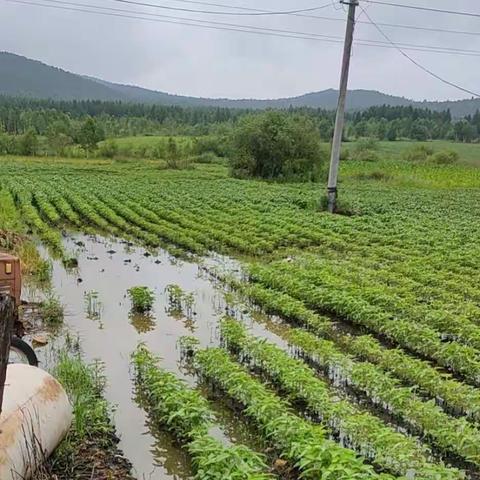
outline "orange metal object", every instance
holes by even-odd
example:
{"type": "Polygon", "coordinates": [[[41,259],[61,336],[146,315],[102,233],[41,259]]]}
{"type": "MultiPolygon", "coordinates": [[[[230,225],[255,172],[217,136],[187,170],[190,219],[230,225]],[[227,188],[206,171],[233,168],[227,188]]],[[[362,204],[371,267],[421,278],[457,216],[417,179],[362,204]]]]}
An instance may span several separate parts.
{"type": "Polygon", "coordinates": [[[9,295],[13,297],[17,306],[20,305],[21,295],[21,271],[19,258],[5,253],[0,253],[0,293],[9,295]]]}

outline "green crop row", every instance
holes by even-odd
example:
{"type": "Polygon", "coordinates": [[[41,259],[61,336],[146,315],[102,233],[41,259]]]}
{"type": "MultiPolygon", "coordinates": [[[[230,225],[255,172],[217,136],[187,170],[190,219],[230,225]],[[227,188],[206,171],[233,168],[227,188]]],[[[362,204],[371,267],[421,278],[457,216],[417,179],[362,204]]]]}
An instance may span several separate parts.
{"type": "Polygon", "coordinates": [[[340,349],[359,359],[368,361],[389,372],[404,383],[412,387],[421,394],[436,400],[440,406],[458,415],[462,414],[478,423],[480,419],[480,391],[474,387],[456,380],[449,375],[440,372],[428,362],[412,357],[399,348],[392,349],[386,348],[377,340],[369,335],[353,336],[339,333],[335,328],[335,322],[327,317],[319,315],[306,307],[302,302],[286,294],[265,287],[255,283],[250,284],[232,279],[227,279],[228,283],[243,295],[252,300],[263,308],[269,313],[281,316],[288,321],[305,328],[319,336],[334,340],[340,349]]]}
{"type": "MultiPolygon", "coordinates": [[[[238,354],[253,367],[260,370],[284,392],[292,399],[305,406],[310,414],[318,417],[347,444],[369,459],[379,468],[390,473],[403,476],[413,472],[418,479],[458,479],[462,476],[458,471],[428,462],[431,453],[415,439],[399,433],[387,426],[378,418],[366,412],[362,412],[347,401],[338,399],[338,394],[330,389],[325,381],[318,378],[313,370],[300,360],[292,358],[280,348],[272,344],[248,335],[245,327],[235,320],[227,319],[221,323],[221,335],[229,349],[238,354]]],[[[346,378],[342,366],[330,363],[330,373],[338,383],[344,379],[355,386],[355,375],[346,378]]],[[[294,331],[287,338],[295,338],[294,331]]],[[[393,389],[393,396],[398,393],[393,389]]]]}
{"type": "Polygon", "coordinates": [[[206,400],[197,392],[191,389],[174,375],[161,369],[157,366],[158,360],[145,347],[141,346],[133,353],[133,362],[135,369],[137,388],[154,421],[169,430],[180,443],[185,445],[192,459],[196,480],[266,480],[273,477],[266,473],[268,469],[263,458],[243,445],[227,447],[209,435],[209,431],[213,424],[214,418],[206,400]]]}
{"type": "Polygon", "coordinates": [[[321,287],[302,279],[300,271],[295,275],[284,273],[273,267],[254,265],[250,270],[252,279],[268,287],[288,294],[295,298],[303,301],[309,307],[336,315],[349,322],[366,327],[373,332],[380,335],[401,346],[422,356],[435,360],[438,364],[460,374],[476,385],[480,385],[480,361],[478,357],[478,351],[470,347],[453,342],[445,342],[441,334],[426,326],[392,317],[377,307],[371,305],[355,296],[341,290],[333,289],[327,286],[321,287]]]}
{"type": "Polygon", "coordinates": [[[58,230],[52,229],[41,217],[38,211],[32,203],[33,199],[32,195],[30,192],[16,186],[10,185],[9,187],[16,204],[18,207],[25,222],[40,238],[45,244],[52,248],[55,255],[64,255],[64,251],[61,236],[58,230]]]}
{"type": "Polygon", "coordinates": [[[195,352],[195,362],[201,377],[219,388],[229,397],[242,407],[245,415],[253,421],[266,443],[284,459],[294,464],[304,479],[321,479],[351,480],[372,478],[392,478],[384,474],[379,475],[351,450],[339,446],[328,438],[327,432],[319,425],[314,425],[294,414],[286,403],[249,375],[247,371],[237,364],[222,349],[208,349],[195,352]]]}

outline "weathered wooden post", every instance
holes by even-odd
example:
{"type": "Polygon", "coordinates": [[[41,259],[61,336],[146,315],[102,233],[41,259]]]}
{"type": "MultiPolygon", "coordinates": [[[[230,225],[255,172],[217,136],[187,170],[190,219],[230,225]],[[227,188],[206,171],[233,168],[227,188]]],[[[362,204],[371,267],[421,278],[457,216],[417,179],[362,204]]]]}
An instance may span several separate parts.
{"type": "Polygon", "coordinates": [[[13,299],[8,295],[0,295],[0,415],[2,410],[3,399],[7,367],[8,363],[11,340],[11,337],[14,325],[14,317],[15,305],[13,299]]]}

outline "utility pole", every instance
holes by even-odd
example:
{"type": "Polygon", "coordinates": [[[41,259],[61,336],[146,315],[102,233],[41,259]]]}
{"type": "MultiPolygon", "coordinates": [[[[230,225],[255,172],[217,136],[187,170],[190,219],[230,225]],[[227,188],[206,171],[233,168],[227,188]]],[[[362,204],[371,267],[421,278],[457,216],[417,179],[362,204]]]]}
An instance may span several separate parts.
{"type": "Polygon", "coordinates": [[[358,6],[360,0],[348,0],[350,1],[341,0],[341,3],[349,5],[342,64],[338,103],[332,148],[327,192],[328,204],[328,210],[331,214],[335,211],[337,196],[337,182],[340,157],[341,145],[343,135],[346,99],[350,62],[353,40],[356,7],[358,6]]]}

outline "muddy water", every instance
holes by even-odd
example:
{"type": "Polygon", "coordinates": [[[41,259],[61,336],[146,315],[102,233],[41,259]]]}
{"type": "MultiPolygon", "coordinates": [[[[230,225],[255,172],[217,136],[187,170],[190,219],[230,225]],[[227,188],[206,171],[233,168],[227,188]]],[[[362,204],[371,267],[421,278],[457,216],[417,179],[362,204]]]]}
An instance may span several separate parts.
{"type": "MultiPolygon", "coordinates": [[[[131,247],[124,243],[80,235],[75,235],[65,240],[67,249],[73,251],[78,258],[78,270],[67,272],[59,262],[53,262],[53,287],[66,307],[66,323],[68,331],[79,336],[82,351],[87,361],[100,361],[104,366],[104,372],[107,380],[106,397],[115,407],[115,424],[121,439],[120,446],[133,465],[137,478],[154,480],[170,478],[177,479],[191,478],[191,470],[186,457],[169,436],[150,427],[148,419],[133,397],[133,385],[131,376],[130,355],[139,342],[145,342],[151,350],[162,357],[162,366],[193,383],[193,378],[184,376],[181,369],[177,340],[184,335],[194,335],[205,346],[218,344],[217,322],[225,312],[225,302],[223,296],[206,277],[198,264],[173,260],[164,250],[150,257],[143,249],[131,247]],[[155,291],[156,299],[152,315],[146,318],[131,316],[130,311],[130,302],[126,295],[128,288],[138,285],[146,285],[155,291]],[[192,315],[188,319],[181,315],[170,314],[168,299],[165,289],[170,284],[176,284],[186,292],[194,292],[195,302],[192,315]]],[[[240,426],[237,432],[234,418],[229,419],[227,412],[221,422],[225,424],[224,432],[217,430],[214,435],[228,440],[238,438],[245,439],[240,426]]],[[[257,325],[254,332],[272,338],[263,326],[257,325]]],[[[228,268],[238,268],[231,260],[219,259],[228,268]]]]}

